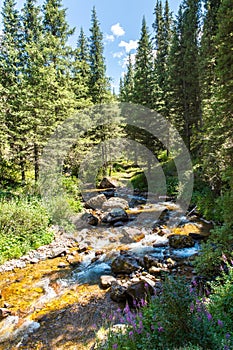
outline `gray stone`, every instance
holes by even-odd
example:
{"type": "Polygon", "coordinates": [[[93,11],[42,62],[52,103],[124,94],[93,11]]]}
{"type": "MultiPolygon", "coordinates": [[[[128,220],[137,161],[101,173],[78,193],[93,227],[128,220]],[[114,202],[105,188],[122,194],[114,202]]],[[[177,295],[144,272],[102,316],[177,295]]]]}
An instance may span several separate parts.
{"type": "Polygon", "coordinates": [[[130,227],[126,227],[122,229],[122,233],[124,236],[120,239],[121,243],[127,244],[135,242],[139,242],[141,240],[145,237],[145,234],[139,229],[130,227]]]}
{"type": "Polygon", "coordinates": [[[121,255],[112,261],[111,268],[113,272],[113,273],[120,274],[129,274],[139,269],[140,267],[136,258],[133,257],[128,255],[121,255]]]}
{"type": "Polygon", "coordinates": [[[149,295],[153,295],[154,293],[154,289],[155,283],[151,282],[153,281],[146,280],[148,281],[142,280],[141,281],[134,283],[129,286],[126,291],[126,295],[127,299],[132,306],[136,306],[135,303],[139,303],[143,300],[146,300],[149,295]]]}
{"type": "Polygon", "coordinates": [[[113,208],[108,214],[102,218],[102,222],[104,223],[115,224],[115,223],[120,221],[123,222],[128,221],[128,216],[126,212],[123,209],[119,208],[113,208]]]}
{"type": "Polygon", "coordinates": [[[85,206],[86,208],[97,209],[101,209],[104,202],[108,201],[107,200],[106,196],[104,194],[100,194],[91,198],[87,201],[86,200],[85,206]]]}
{"type": "Polygon", "coordinates": [[[112,284],[113,283],[117,281],[116,278],[110,275],[102,275],[100,278],[100,283],[101,287],[105,289],[109,288],[112,284]]]}
{"type": "Polygon", "coordinates": [[[116,188],[118,186],[118,182],[110,177],[106,177],[102,179],[98,187],[101,189],[114,188],[116,188]]]}
{"type": "Polygon", "coordinates": [[[107,201],[103,203],[102,208],[105,211],[112,210],[110,209],[116,208],[120,208],[124,210],[128,209],[129,207],[128,201],[125,200],[125,199],[117,197],[111,197],[111,198],[107,200],[107,201]]]}
{"type": "Polygon", "coordinates": [[[62,256],[66,255],[66,248],[62,247],[55,247],[51,249],[49,257],[51,259],[62,256]]]}
{"type": "Polygon", "coordinates": [[[113,282],[111,286],[110,295],[110,296],[112,300],[117,302],[121,302],[126,300],[126,288],[122,286],[116,282],[113,282]]]}

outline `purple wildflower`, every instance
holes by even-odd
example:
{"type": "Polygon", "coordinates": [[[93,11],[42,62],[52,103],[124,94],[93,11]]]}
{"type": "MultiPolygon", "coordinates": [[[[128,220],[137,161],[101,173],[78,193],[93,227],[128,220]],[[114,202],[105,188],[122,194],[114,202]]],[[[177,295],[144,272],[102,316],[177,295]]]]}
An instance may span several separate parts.
{"type": "Polygon", "coordinates": [[[218,321],[217,322],[219,327],[223,327],[223,322],[222,321],[218,319],[218,321]]]}
{"type": "Polygon", "coordinates": [[[129,337],[133,337],[133,331],[130,331],[129,333],[129,337]]]}
{"type": "Polygon", "coordinates": [[[118,348],[118,344],[116,343],[112,345],[112,349],[117,349],[118,348]]]}
{"type": "Polygon", "coordinates": [[[211,321],[212,319],[212,315],[211,314],[207,312],[207,315],[206,313],[208,321],[211,321]]]}
{"type": "Polygon", "coordinates": [[[150,327],[153,332],[155,329],[154,325],[152,324],[150,327]]]}
{"type": "Polygon", "coordinates": [[[224,262],[227,262],[227,259],[225,254],[222,254],[222,258],[224,262]]]}
{"type": "Polygon", "coordinates": [[[194,310],[194,306],[193,302],[190,306],[190,312],[193,312],[194,310]]]}
{"type": "Polygon", "coordinates": [[[228,332],[225,337],[227,338],[225,339],[229,339],[230,338],[230,334],[228,332]]]}
{"type": "Polygon", "coordinates": [[[161,326],[158,327],[158,332],[163,332],[164,330],[165,329],[161,326]]]}
{"type": "Polygon", "coordinates": [[[127,314],[128,313],[130,312],[130,308],[127,302],[126,305],[123,311],[127,314]]]}

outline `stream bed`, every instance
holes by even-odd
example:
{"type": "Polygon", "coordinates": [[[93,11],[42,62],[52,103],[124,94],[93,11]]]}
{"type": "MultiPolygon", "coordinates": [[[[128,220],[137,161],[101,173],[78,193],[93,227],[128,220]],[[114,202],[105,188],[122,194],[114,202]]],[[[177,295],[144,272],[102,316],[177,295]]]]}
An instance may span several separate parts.
{"type": "MultiPolygon", "coordinates": [[[[93,316],[93,322],[98,323],[100,309],[115,309],[119,306],[110,299],[107,291],[100,287],[100,276],[105,275],[113,275],[111,267],[112,261],[123,254],[143,260],[147,255],[151,259],[155,258],[162,263],[166,261],[183,261],[188,262],[173,270],[172,272],[192,274],[193,270],[189,260],[199,252],[201,239],[207,237],[211,228],[211,224],[195,216],[180,218],[180,208],[172,202],[156,200],[152,203],[147,203],[146,198],[141,195],[127,198],[128,202],[133,201],[141,203],[127,209],[128,220],[118,227],[108,224],[100,223],[96,226],[89,225],[82,218],[82,214],[76,218],[76,231],[71,235],[64,233],[59,233],[56,238],[56,246],[40,248],[35,252],[19,259],[14,262],[13,268],[1,266],[0,298],[0,307],[8,314],[0,319],[0,349],[59,349],[59,342],[39,345],[25,345],[32,334],[41,333],[47,318],[51,329],[51,334],[59,329],[58,323],[65,311],[75,309],[75,317],[72,316],[71,329],[75,328],[75,324],[82,324],[78,334],[85,333],[85,319],[87,323],[88,315],[82,315],[83,307],[92,308],[86,313],[93,316]],[[169,235],[190,237],[191,233],[195,239],[191,247],[172,247],[169,243],[169,235]],[[162,212],[163,218],[162,222],[154,213],[162,212]],[[47,258],[49,249],[58,253],[47,258]],[[170,226],[165,225],[169,218],[170,226]],[[100,305],[96,302],[101,299],[100,305]]],[[[70,342],[70,346],[61,345],[60,349],[81,349],[81,345],[76,341],[74,347],[72,339],[67,339],[66,344],[70,342]]],[[[75,339],[74,331],[68,337],[75,339]]],[[[89,210],[92,214],[96,214],[95,210],[89,210]]],[[[140,266],[141,272],[145,269],[140,266]]]]}

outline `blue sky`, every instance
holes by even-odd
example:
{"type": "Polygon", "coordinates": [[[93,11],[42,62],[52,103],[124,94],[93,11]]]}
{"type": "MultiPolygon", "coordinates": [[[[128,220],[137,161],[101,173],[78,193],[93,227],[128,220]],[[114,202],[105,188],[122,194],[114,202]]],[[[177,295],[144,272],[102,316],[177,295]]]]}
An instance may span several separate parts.
{"type": "MultiPolygon", "coordinates": [[[[109,0],[63,0],[64,7],[67,8],[67,19],[71,27],[76,27],[75,33],[70,42],[72,46],[76,44],[80,28],[83,27],[86,35],[90,35],[90,27],[91,9],[95,6],[102,31],[104,35],[104,41],[105,49],[104,53],[106,58],[107,75],[113,79],[112,84],[118,91],[119,81],[120,77],[126,68],[126,62],[129,51],[135,54],[136,42],[139,38],[143,14],[145,15],[148,27],[151,31],[151,26],[154,20],[153,14],[156,0],[119,0],[115,1],[109,0]]],[[[181,0],[169,0],[171,10],[176,13],[181,0]]],[[[25,0],[17,0],[17,6],[21,8],[25,0]]],[[[4,0],[0,0],[1,7],[4,0]]],[[[38,5],[44,2],[39,0],[38,5]]]]}

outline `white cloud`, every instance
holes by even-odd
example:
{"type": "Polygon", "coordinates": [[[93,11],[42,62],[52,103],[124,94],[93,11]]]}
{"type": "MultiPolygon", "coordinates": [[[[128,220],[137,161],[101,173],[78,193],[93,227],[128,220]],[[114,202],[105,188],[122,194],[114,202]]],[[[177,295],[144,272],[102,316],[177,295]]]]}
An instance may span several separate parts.
{"type": "Polygon", "coordinates": [[[120,51],[121,52],[117,52],[113,53],[113,58],[121,58],[124,54],[124,52],[120,51]]]}
{"type": "Polygon", "coordinates": [[[119,45],[118,46],[120,47],[124,47],[126,51],[126,53],[129,53],[131,50],[136,49],[137,49],[138,45],[138,41],[134,40],[130,40],[128,43],[124,41],[121,41],[119,45]]]}
{"type": "Polygon", "coordinates": [[[110,42],[114,42],[115,39],[113,35],[105,34],[105,41],[110,42]]]}
{"type": "Polygon", "coordinates": [[[124,29],[120,26],[120,23],[118,23],[116,24],[111,26],[111,30],[114,36],[119,37],[124,35],[125,33],[124,29]]]}

